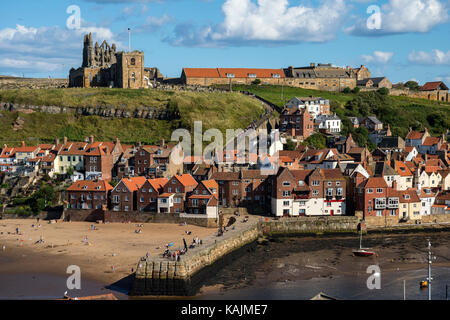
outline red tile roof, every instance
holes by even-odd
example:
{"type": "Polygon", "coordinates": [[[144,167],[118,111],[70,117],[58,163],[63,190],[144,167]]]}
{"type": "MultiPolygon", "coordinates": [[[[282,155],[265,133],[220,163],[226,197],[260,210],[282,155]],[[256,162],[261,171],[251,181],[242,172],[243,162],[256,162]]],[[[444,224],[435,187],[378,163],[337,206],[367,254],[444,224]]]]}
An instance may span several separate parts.
{"type": "Polygon", "coordinates": [[[285,75],[283,69],[265,69],[245,68],[219,68],[218,70],[221,77],[223,78],[227,78],[227,74],[234,74],[235,78],[248,78],[250,73],[256,75],[256,78],[272,78],[273,75],[276,74],[280,76],[280,78],[285,78],[285,75]]]}
{"type": "Polygon", "coordinates": [[[234,78],[249,78],[249,74],[254,74],[256,78],[272,78],[274,74],[279,75],[280,78],[285,78],[283,69],[266,69],[244,68],[184,68],[183,70],[186,77],[197,78],[227,78],[227,74],[234,74],[234,78]]]}
{"type": "Polygon", "coordinates": [[[439,89],[441,86],[443,90],[448,90],[448,87],[441,81],[437,81],[433,82],[428,82],[423,85],[420,89],[422,91],[431,91],[439,89]]]}
{"type": "Polygon", "coordinates": [[[220,76],[219,72],[217,68],[184,68],[183,70],[186,76],[186,77],[197,78],[220,78],[220,76]]]}
{"type": "Polygon", "coordinates": [[[424,146],[431,146],[436,145],[440,142],[440,138],[438,137],[428,137],[424,140],[423,145],[424,146]]]}
{"type": "Polygon", "coordinates": [[[146,181],[146,178],[141,176],[138,177],[126,178],[121,179],[129,190],[131,192],[138,190],[146,181]]]}
{"type": "Polygon", "coordinates": [[[370,178],[362,182],[359,186],[359,187],[366,188],[388,188],[388,186],[386,182],[383,177],[370,177],[370,178]]]}
{"type": "Polygon", "coordinates": [[[196,180],[189,174],[184,174],[182,175],[176,175],[176,177],[180,182],[181,183],[186,187],[187,186],[195,186],[198,184],[196,180]]]}
{"type": "Polygon", "coordinates": [[[400,161],[395,161],[395,166],[394,168],[396,172],[400,174],[400,176],[410,176],[414,175],[412,173],[406,164],[400,161]]]}
{"type": "Polygon", "coordinates": [[[104,180],[97,180],[99,181],[91,180],[81,180],[73,183],[67,190],[68,191],[108,191],[113,189],[113,188],[109,183],[104,180]]]}
{"type": "Polygon", "coordinates": [[[155,190],[158,190],[164,187],[164,186],[168,181],[168,179],[166,178],[157,178],[155,179],[149,179],[148,181],[152,186],[155,190]]]}
{"type": "Polygon", "coordinates": [[[39,149],[38,147],[34,146],[20,146],[22,147],[18,147],[15,149],[16,153],[19,152],[33,152],[39,149]]]}
{"type": "Polygon", "coordinates": [[[424,132],[414,131],[413,130],[411,131],[407,134],[406,139],[410,139],[415,140],[422,139],[424,134],[424,132]]]}

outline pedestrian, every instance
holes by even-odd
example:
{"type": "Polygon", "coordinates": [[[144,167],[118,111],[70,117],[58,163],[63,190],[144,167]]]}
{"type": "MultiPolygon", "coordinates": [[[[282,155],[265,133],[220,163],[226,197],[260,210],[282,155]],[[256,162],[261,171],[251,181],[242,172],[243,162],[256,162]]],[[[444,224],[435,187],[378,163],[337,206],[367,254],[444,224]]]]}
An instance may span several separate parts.
{"type": "Polygon", "coordinates": [[[149,253],[147,251],[146,256],[147,261],[149,258],[149,253]]]}
{"type": "Polygon", "coordinates": [[[115,270],[115,268],[113,264],[111,267],[112,272],[116,271],[115,270]]]}

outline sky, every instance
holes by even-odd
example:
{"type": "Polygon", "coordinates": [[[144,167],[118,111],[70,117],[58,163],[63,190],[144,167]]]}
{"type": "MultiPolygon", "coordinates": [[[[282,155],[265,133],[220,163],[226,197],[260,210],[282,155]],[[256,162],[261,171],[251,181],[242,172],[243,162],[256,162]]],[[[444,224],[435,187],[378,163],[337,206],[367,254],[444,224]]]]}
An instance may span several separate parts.
{"type": "Polygon", "coordinates": [[[165,77],[179,77],[183,67],[233,67],[270,68],[299,67],[308,65],[312,62],[357,67],[364,64],[370,69],[373,77],[386,76],[394,83],[415,80],[422,84],[427,81],[443,80],[450,85],[450,0],[88,0],[17,0],[0,2],[0,75],[65,78],[72,67],[81,67],[83,39],[84,34],[92,32],[94,41],[116,43],[119,50],[128,50],[129,40],[127,29],[131,28],[131,49],[145,51],[145,67],[158,67],[165,77]]]}

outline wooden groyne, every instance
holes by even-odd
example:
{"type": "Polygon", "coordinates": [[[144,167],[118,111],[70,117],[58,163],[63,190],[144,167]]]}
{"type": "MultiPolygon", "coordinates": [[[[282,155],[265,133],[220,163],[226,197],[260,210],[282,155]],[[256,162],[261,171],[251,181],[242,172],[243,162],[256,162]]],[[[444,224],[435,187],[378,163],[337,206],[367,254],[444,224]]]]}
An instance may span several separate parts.
{"type": "Polygon", "coordinates": [[[237,220],[230,229],[220,237],[212,236],[204,240],[204,244],[194,249],[189,249],[187,253],[181,256],[181,261],[172,261],[162,257],[142,258],[138,263],[130,295],[154,295],[191,296],[196,294],[204,281],[215,274],[218,270],[243,254],[254,249],[259,236],[266,235],[281,235],[312,234],[352,232],[356,232],[359,221],[358,217],[305,217],[276,219],[251,217],[247,224],[237,220]]]}

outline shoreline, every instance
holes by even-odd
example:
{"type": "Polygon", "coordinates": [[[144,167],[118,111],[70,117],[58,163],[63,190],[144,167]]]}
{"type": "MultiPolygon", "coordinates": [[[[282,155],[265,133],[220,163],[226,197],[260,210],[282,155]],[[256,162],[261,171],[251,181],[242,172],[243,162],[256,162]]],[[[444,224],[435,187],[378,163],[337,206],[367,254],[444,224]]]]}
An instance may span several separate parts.
{"type": "MultiPolygon", "coordinates": [[[[351,248],[359,245],[359,238],[355,235],[342,234],[326,235],[302,235],[294,237],[275,237],[266,245],[258,245],[256,255],[243,256],[221,270],[216,278],[207,280],[196,295],[191,297],[175,297],[151,296],[137,297],[128,296],[124,298],[139,299],[200,299],[237,289],[251,286],[262,288],[279,283],[292,283],[298,281],[317,281],[315,279],[353,276],[357,274],[365,274],[364,266],[369,262],[380,265],[385,273],[406,272],[426,268],[424,261],[426,247],[422,240],[428,237],[432,237],[432,247],[440,259],[433,266],[437,268],[450,266],[450,231],[441,229],[430,232],[416,230],[404,233],[380,233],[371,231],[363,237],[363,244],[373,248],[380,252],[380,257],[354,259],[351,255],[351,248]],[[239,280],[243,281],[243,286],[239,286],[239,280]]],[[[49,243],[35,245],[33,240],[29,240],[26,229],[21,241],[19,236],[5,233],[6,229],[11,233],[18,221],[10,222],[5,230],[5,220],[0,220],[0,266],[0,275],[6,276],[10,275],[42,273],[56,275],[65,279],[70,275],[65,272],[69,265],[79,265],[82,273],[82,279],[102,284],[106,288],[113,288],[112,293],[120,292],[130,279],[131,268],[135,268],[140,257],[145,255],[145,251],[136,250],[131,254],[127,254],[121,250],[131,250],[136,244],[129,240],[133,236],[134,224],[94,224],[100,230],[111,226],[112,236],[125,247],[111,248],[116,242],[103,246],[98,246],[96,237],[90,236],[98,231],[86,231],[92,223],[69,223],[45,224],[50,230],[59,227],[68,227],[76,232],[78,239],[83,237],[79,230],[84,230],[93,241],[93,246],[84,246],[61,240],[51,248],[49,243]],[[115,271],[111,272],[110,263],[117,263],[115,271]],[[2,250],[2,245],[6,245],[6,250],[2,250]],[[117,252],[116,256],[111,255],[113,251],[117,252]]],[[[182,238],[184,228],[194,229],[194,226],[165,226],[158,224],[144,224],[144,233],[158,229],[175,228],[182,238]]],[[[214,233],[215,229],[198,228],[198,232],[214,233]]],[[[39,240],[39,232],[34,232],[30,239],[39,240]]],[[[31,221],[22,222],[24,227],[32,225],[31,221]]]]}

